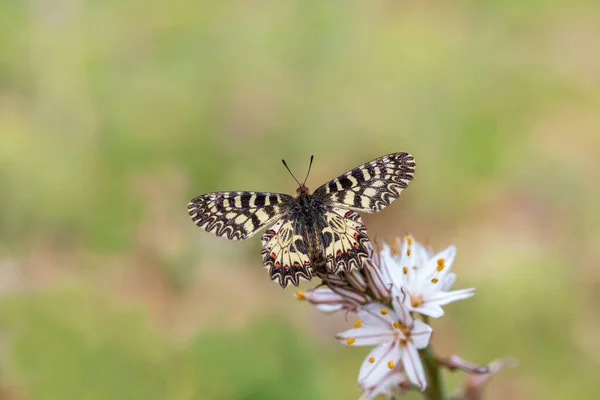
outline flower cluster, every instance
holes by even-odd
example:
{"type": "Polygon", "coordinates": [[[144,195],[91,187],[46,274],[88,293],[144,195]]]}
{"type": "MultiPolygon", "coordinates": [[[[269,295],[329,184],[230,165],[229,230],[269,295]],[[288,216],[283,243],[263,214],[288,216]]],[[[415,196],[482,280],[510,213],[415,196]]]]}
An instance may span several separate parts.
{"type": "Polygon", "coordinates": [[[324,274],[320,276],[325,285],[306,292],[296,292],[297,299],[308,301],[322,311],[329,312],[344,310],[355,312],[358,317],[353,328],[336,335],[341,342],[351,346],[375,346],[364,360],[359,372],[358,381],[363,392],[363,399],[370,399],[380,395],[391,397],[406,390],[413,389],[426,390],[427,382],[420,351],[429,345],[432,329],[427,323],[429,317],[438,318],[444,314],[442,306],[454,301],[470,297],[475,294],[475,289],[450,290],[457,276],[450,270],[457,250],[452,245],[436,254],[429,248],[421,244],[408,235],[389,244],[385,243],[378,253],[374,252],[362,270],[340,275],[324,274]]]}

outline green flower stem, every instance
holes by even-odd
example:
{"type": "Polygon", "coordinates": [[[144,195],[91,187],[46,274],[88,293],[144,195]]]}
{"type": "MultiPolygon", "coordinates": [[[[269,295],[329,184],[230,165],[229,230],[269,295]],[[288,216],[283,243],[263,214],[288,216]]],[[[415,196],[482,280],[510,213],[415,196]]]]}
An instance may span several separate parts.
{"type": "MultiPolygon", "coordinates": [[[[428,400],[449,400],[446,394],[441,372],[440,364],[430,343],[426,348],[419,350],[419,352],[427,377],[427,388],[424,394],[428,400]]],[[[423,319],[425,323],[428,323],[428,317],[424,316],[423,319]]]]}

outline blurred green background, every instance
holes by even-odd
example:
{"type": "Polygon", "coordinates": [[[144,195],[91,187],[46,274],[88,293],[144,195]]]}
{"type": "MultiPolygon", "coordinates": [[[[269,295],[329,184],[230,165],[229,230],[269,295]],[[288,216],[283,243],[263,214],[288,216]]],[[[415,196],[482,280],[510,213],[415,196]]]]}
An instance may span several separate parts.
{"type": "MultiPolygon", "coordinates": [[[[197,194],[220,190],[259,190],[293,193],[296,185],[279,161],[284,157],[297,175],[304,175],[311,153],[316,159],[308,184],[311,189],[357,165],[389,152],[410,151],[418,161],[416,179],[392,207],[364,218],[371,236],[381,240],[409,232],[439,249],[453,243],[458,247],[456,287],[477,287],[476,297],[446,307],[446,316],[433,322],[435,347],[442,356],[455,353],[480,364],[508,354],[521,360],[518,368],[502,372],[489,386],[488,399],[589,398],[597,397],[600,362],[600,210],[600,11],[595,1],[462,1],[456,2],[320,0],[280,1],[2,0],[0,12],[0,399],[357,399],[356,375],[368,348],[348,349],[332,338],[351,324],[343,315],[324,316],[271,281],[261,265],[259,236],[245,242],[230,242],[202,232],[188,219],[186,203],[197,194]]],[[[457,385],[464,376],[451,373],[448,384],[457,385]]]]}

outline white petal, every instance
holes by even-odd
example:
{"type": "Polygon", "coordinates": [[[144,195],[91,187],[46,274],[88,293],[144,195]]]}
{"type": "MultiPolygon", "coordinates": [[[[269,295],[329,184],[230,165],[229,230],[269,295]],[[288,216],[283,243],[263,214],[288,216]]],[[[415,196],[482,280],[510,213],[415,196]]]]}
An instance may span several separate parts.
{"type": "Polygon", "coordinates": [[[360,369],[358,380],[361,385],[367,387],[374,386],[401,361],[402,351],[397,342],[393,341],[391,342],[385,343],[373,349],[366,357],[360,369]]]}
{"type": "Polygon", "coordinates": [[[429,261],[427,268],[429,271],[438,273],[440,278],[446,275],[451,271],[452,265],[456,255],[456,247],[452,245],[434,255],[429,261]],[[439,258],[444,260],[444,269],[440,272],[437,271],[438,263],[439,258]]]}
{"type": "Polygon", "coordinates": [[[411,301],[410,294],[407,289],[403,287],[399,288],[393,287],[390,293],[392,300],[392,304],[395,309],[400,309],[400,306],[395,304],[395,302],[403,303],[401,304],[410,311],[411,301]]]}
{"type": "Polygon", "coordinates": [[[451,268],[453,263],[456,256],[456,248],[454,245],[450,245],[445,249],[440,252],[435,256],[433,258],[437,261],[438,258],[444,258],[446,268],[451,268]]]}
{"type": "Polygon", "coordinates": [[[419,320],[415,320],[413,326],[411,330],[411,341],[417,349],[425,348],[428,344],[431,336],[432,331],[432,327],[419,320]]]}
{"type": "Polygon", "coordinates": [[[419,264],[415,263],[414,258],[411,254],[411,257],[407,257],[401,269],[404,276],[403,281],[403,285],[411,290],[419,285],[418,281],[419,279],[419,264]],[[406,272],[404,271],[406,268],[406,272]]]}
{"type": "Polygon", "coordinates": [[[326,313],[331,313],[336,312],[341,310],[345,307],[344,306],[340,304],[319,304],[315,307],[320,311],[326,313]]]}
{"type": "Polygon", "coordinates": [[[454,272],[450,272],[449,274],[445,276],[439,284],[439,290],[442,291],[449,291],[451,287],[452,287],[456,280],[456,275],[454,272]]]}
{"type": "Polygon", "coordinates": [[[414,244],[414,238],[411,237],[413,236],[409,234],[403,238],[402,241],[402,245],[400,248],[400,254],[402,257],[406,257],[403,261],[407,262],[406,261],[411,256],[407,254],[410,253],[406,250],[411,249],[410,254],[412,255],[413,253],[412,248],[412,244],[408,244],[408,237],[410,236],[414,244]]]}
{"type": "Polygon", "coordinates": [[[341,296],[334,292],[328,287],[319,287],[308,291],[303,294],[305,298],[309,300],[318,302],[329,301],[338,301],[345,300],[341,296]]]}
{"type": "Polygon", "coordinates": [[[378,254],[379,268],[383,271],[384,279],[388,279],[387,273],[388,267],[393,264],[390,247],[385,240],[382,245],[382,249],[378,254]],[[387,260],[389,262],[383,262],[387,260]]]}
{"type": "Polygon", "coordinates": [[[422,306],[416,307],[410,307],[411,311],[434,318],[438,318],[444,315],[443,309],[439,305],[429,302],[425,302],[422,306]]]}
{"type": "Polygon", "coordinates": [[[383,395],[390,397],[394,392],[398,392],[399,386],[408,379],[404,373],[400,372],[398,368],[394,369],[396,370],[391,371],[386,375],[381,378],[379,382],[374,385],[369,387],[362,385],[362,389],[364,392],[360,399],[362,400],[373,399],[379,395],[383,395]]]}
{"type": "Polygon", "coordinates": [[[380,253],[380,261],[382,273],[382,277],[384,282],[387,286],[401,285],[404,279],[402,268],[393,257],[391,253],[391,250],[388,245],[384,242],[384,249],[380,253]]]}
{"type": "Polygon", "coordinates": [[[427,303],[440,305],[445,305],[452,302],[459,300],[464,299],[471,297],[475,294],[475,288],[470,288],[466,289],[462,289],[448,292],[437,292],[423,299],[427,303]]]}
{"type": "Polygon", "coordinates": [[[414,256],[413,261],[414,259],[415,264],[422,268],[424,267],[426,262],[431,258],[429,253],[425,247],[419,242],[415,241],[413,247],[414,256]]]}
{"type": "Polygon", "coordinates": [[[417,349],[409,343],[404,349],[404,352],[402,356],[402,361],[404,368],[406,374],[409,379],[423,391],[427,385],[425,376],[421,360],[418,353],[417,349]]]}
{"type": "Polygon", "coordinates": [[[366,326],[358,328],[353,328],[340,333],[335,337],[344,343],[354,346],[374,345],[378,345],[384,342],[388,342],[393,340],[395,336],[395,331],[389,327],[385,328],[381,327],[371,327],[366,326]],[[350,339],[352,343],[347,342],[350,339]]]}
{"type": "Polygon", "coordinates": [[[428,245],[424,245],[425,250],[427,254],[427,258],[429,258],[433,257],[434,253],[433,248],[429,243],[428,245]]]}
{"type": "Polygon", "coordinates": [[[412,316],[410,314],[410,309],[401,301],[402,299],[398,296],[393,299],[392,302],[394,309],[396,317],[403,325],[407,326],[411,326],[413,322],[412,316]]]}
{"type": "Polygon", "coordinates": [[[394,315],[394,310],[390,309],[390,308],[379,303],[369,303],[359,308],[358,307],[357,312],[358,316],[365,326],[373,326],[386,327],[390,328],[390,326],[393,322],[394,315]]]}

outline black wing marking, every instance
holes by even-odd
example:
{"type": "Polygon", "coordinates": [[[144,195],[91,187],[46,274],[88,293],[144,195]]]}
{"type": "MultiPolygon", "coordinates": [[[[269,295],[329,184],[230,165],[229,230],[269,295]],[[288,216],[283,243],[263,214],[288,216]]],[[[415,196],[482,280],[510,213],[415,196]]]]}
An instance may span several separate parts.
{"type": "Polygon", "coordinates": [[[401,193],[412,179],[415,171],[415,162],[413,156],[404,152],[399,152],[384,156],[357,167],[321,186],[315,190],[314,196],[319,197],[332,206],[363,212],[377,212],[386,207],[399,197],[401,193]]]}
{"type": "Polygon", "coordinates": [[[263,228],[274,222],[281,215],[286,203],[293,199],[290,195],[262,192],[216,192],[202,195],[192,199],[188,205],[188,212],[193,221],[201,228],[218,236],[236,240],[245,239],[253,235],[263,228]]]}

